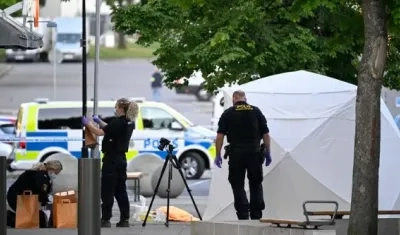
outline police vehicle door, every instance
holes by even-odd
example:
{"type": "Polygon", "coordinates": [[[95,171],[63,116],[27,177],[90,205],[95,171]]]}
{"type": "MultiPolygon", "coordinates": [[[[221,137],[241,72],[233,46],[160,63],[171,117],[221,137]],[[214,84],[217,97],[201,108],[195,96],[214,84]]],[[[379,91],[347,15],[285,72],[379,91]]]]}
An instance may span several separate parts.
{"type": "Polygon", "coordinates": [[[167,111],[161,108],[157,107],[151,107],[141,106],[141,113],[143,124],[143,130],[137,130],[135,137],[134,135],[135,142],[136,148],[143,151],[160,151],[156,148],[159,146],[159,142],[160,138],[167,138],[175,146],[177,150],[184,145],[184,135],[183,126],[167,111]]]}

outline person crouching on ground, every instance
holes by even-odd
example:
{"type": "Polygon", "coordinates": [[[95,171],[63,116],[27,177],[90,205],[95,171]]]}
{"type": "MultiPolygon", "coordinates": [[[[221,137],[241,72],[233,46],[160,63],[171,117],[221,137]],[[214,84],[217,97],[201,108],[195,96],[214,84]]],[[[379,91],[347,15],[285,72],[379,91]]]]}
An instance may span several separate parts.
{"type": "MultiPolygon", "coordinates": [[[[49,195],[52,190],[52,182],[61,171],[62,171],[63,167],[59,160],[54,160],[44,163],[39,163],[35,165],[30,169],[23,172],[11,186],[8,190],[7,195],[7,200],[9,207],[12,211],[8,210],[7,213],[7,226],[11,227],[15,227],[16,216],[17,198],[18,195],[22,195],[26,191],[31,191],[33,195],[38,195],[40,206],[44,209],[49,202],[49,195]]],[[[39,216],[39,222],[40,228],[48,228],[47,218],[46,214],[40,209],[39,216]]]]}

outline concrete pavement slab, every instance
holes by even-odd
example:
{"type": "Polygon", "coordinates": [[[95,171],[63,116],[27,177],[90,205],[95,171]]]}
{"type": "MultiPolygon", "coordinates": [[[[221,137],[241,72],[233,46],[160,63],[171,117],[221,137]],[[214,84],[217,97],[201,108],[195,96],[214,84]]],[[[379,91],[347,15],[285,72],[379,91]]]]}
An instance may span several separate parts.
{"type": "MultiPolygon", "coordinates": [[[[170,225],[167,229],[164,224],[152,224],[148,223],[145,228],[140,224],[136,224],[129,228],[103,228],[101,231],[101,235],[153,235],[157,234],[170,235],[190,235],[190,223],[170,223],[170,225]]],[[[77,229],[7,229],[7,235],[77,235],[77,229]]]]}

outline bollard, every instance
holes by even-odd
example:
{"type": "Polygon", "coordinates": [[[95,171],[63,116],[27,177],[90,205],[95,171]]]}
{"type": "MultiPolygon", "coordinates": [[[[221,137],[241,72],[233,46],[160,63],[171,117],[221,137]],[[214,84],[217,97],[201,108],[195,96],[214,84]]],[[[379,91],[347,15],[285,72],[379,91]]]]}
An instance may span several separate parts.
{"type": "Polygon", "coordinates": [[[101,158],[80,158],[78,165],[79,169],[78,170],[78,235],[101,235],[101,221],[100,185],[100,176],[101,158]]]}
{"type": "Polygon", "coordinates": [[[7,231],[7,203],[6,199],[7,187],[7,157],[3,156],[0,156],[0,169],[1,173],[0,178],[0,214],[0,234],[2,235],[6,235],[7,231]]]}

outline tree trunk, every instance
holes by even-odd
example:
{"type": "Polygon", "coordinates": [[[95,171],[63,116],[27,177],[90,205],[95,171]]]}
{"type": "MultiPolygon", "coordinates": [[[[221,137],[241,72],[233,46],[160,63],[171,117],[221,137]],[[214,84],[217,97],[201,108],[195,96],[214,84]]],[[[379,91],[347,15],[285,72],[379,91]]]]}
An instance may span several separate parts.
{"type": "Polygon", "coordinates": [[[118,48],[120,49],[124,49],[128,48],[126,46],[125,34],[121,32],[118,32],[118,48]]]}
{"type": "MultiPolygon", "coordinates": [[[[127,48],[125,38],[125,34],[122,32],[118,32],[118,49],[125,49],[127,48]]],[[[118,0],[119,7],[120,6],[124,5],[123,4],[123,0],[118,0]]]]}
{"type": "Polygon", "coordinates": [[[356,107],[356,119],[354,156],[353,177],[351,212],[348,230],[348,235],[377,235],[378,188],[379,167],[380,151],[380,137],[381,125],[380,110],[381,88],[383,78],[383,74],[387,55],[387,27],[385,5],[384,1],[378,0],[362,0],[362,7],[364,22],[365,42],[363,54],[358,75],[358,83],[356,107]]]}

